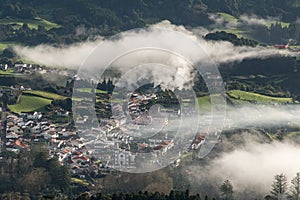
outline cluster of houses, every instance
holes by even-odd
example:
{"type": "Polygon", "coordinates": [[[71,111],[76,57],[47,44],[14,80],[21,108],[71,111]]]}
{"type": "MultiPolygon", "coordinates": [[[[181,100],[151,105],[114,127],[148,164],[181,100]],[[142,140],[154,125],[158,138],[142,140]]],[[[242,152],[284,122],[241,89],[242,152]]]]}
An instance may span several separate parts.
{"type": "Polygon", "coordinates": [[[135,92],[134,93],[127,95],[129,96],[128,109],[129,114],[135,123],[141,125],[146,125],[151,124],[152,120],[152,118],[149,114],[149,112],[147,109],[147,105],[148,105],[150,100],[154,100],[158,98],[156,95],[157,94],[148,94],[146,95],[135,92]]]}
{"type": "MultiPolygon", "coordinates": [[[[71,171],[75,176],[84,177],[92,173],[98,175],[100,171],[104,166],[96,159],[91,156],[91,151],[84,146],[82,137],[81,139],[76,132],[61,125],[54,124],[45,118],[42,113],[38,112],[32,113],[21,113],[20,115],[10,114],[6,116],[6,131],[5,138],[1,137],[1,150],[9,152],[18,153],[22,150],[30,150],[31,145],[38,143],[43,143],[49,146],[49,157],[53,157],[56,156],[61,164],[70,166],[71,171]]],[[[59,109],[58,111],[64,115],[67,113],[59,109]]],[[[2,122],[1,128],[3,131],[3,124],[2,122]]]]}
{"type": "MultiPolygon", "coordinates": [[[[92,180],[91,174],[96,176],[101,174],[101,172],[113,169],[134,169],[144,164],[150,164],[160,166],[165,166],[164,158],[175,146],[173,138],[162,137],[150,138],[143,136],[143,132],[158,121],[161,127],[168,126],[168,120],[164,117],[160,116],[160,112],[168,112],[159,107],[149,110],[152,102],[158,99],[156,93],[148,94],[142,94],[137,92],[129,93],[129,102],[122,105],[119,102],[109,106],[105,105],[106,110],[111,110],[112,116],[100,119],[99,127],[93,128],[89,128],[88,123],[91,121],[87,115],[80,116],[76,121],[77,124],[83,124],[82,129],[79,128],[75,131],[64,125],[55,124],[40,112],[15,114],[9,113],[6,117],[6,133],[4,139],[2,134],[1,142],[2,150],[18,153],[22,150],[30,150],[31,145],[35,143],[43,143],[49,145],[49,157],[57,157],[61,164],[69,166],[74,176],[84,177],[92,180]]],[[[15,72],[29,74],[36,71],[47,73],[47,70],[35,65],[21,64],[15,64],[14,69],[15,72]]],[[[71,114],[63,109],[58,109],[52,113],[61,117],[67,117],[71,114]]],[[[31,89],[16,85],[8,89],[12,91],[28,90],[31,89]]],[[[2,66],[6,71],[8,66],[2,66]]],[[[179,111],[176,110],[176,116],[179,111]]]]}
{"type": "Polygon", "coordinates": [[[0,63],[0,70],[12,72],[20,74],[26,74],[28,75],[36,73],[45,74],[57,74],[66,76],[70,76],[70,77],[74,76],[74,74],[73,72],[59,69],[51,68],[46,68],[36,64],[18,63],[7,64],[0,63]]]}

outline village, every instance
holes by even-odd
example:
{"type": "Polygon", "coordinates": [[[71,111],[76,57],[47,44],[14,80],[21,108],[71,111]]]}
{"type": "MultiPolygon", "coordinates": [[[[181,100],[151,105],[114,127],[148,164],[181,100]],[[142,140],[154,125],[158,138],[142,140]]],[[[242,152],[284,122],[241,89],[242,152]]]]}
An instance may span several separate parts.
{"type": "MultiPolygon", "coordinates": [[[[205,142],[205,135],[198,135],[192,140],[187,141],[184,149],[179,150],[172,131],[168,130],[169,123],[175,123],[182,113],[176,106],[168,108],[160,106],[153,106],[151,109],[151,101],[155,101],[159,98],[156,93],[142,94],[138,92],[128,93],[129,101],[124,104],[118,103],[113,103],[109,106],[105,106],[107,110],[113,114],[109,117],[99,119],[99,125],[88,129],[88,125],[91,120],[90,116],[86,115],[78,117],[74,120],[85,128],[78,128],[70,127],[70,123],[59,123],[52,118],[69,118],[73,114],[63,108],[57,108],[52,112],[31,112],[13,113],[7,107],[4,98],[5,95],[8,101],[16,102],[22,92],[30,91],[32,88],[21,85],[1,87],[2,105],[1,109],[2,115],[1,132],[1,154],[18,154],[22,151],[29,151],[33,145],[42,145],[49,149],[49,158],[57,157],[60,164],[69,166],[73,177],[84,179],[93,184],[94,178],[103,176],[103,174],[117,170],[132,172],[137,172],[141,169],[146,170],[147,168],[160,168],[172,164],[179,166],[180,156],[184,153],[198,149],[205,142]]],[[[15,64],[13,73],[28,74],[39,72],[42,73],[47,73],[48,69],[44,69],[36,66],[24,64],[15,64]]],[[[7,71],[12,70],[5,65],[1,65],[3,71],[7,71]]],[[[105,98],[109,98],[108,94],[100,94],[105,98]]],[[[60,71],[52,70],[51,73],[61,73],[60,71]]]]}

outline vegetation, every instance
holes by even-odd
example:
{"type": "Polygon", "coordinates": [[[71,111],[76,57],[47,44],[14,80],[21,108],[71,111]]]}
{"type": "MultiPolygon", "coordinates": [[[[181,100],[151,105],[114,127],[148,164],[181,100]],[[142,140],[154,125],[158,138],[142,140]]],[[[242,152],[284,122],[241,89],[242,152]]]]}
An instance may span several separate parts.
{"type": "MultiPolygon", "coordinates": [[[[192,27],[212,24],[208,17],[208,12],[216,12],[228,22],[237,22],[242,14],[254,14],[264,18],[271,16],[278,17],[278,21],[267,21],[266,25],[253,26],[247,33],[242,29],[230,29],[231,33],[220,31],[206,35],[204,39],[229,41],[235,45],[257,46],[259,41],[269,45],[282,43],[286,44],[291,37],[300,42],[300,25],[296,22],[300,8],[299,0],[284,1],[272,0],[268,1],[254,0],[191,0],[158,1],[146,0],[123,1],[117,0],[107,0],[99,1],[91,0],[57,1],[36,0],[28,1],[7,0],[0,2],[0,50],[3,63],[10,63],[15,57],[13,51],[8,47],[12,44],[35,45],[43,43],[58,45],[68,44],[87,40],[99,35],[108,36],[133,28],[144,27],[149,23],[155,23],[167,18],[173,23],[192,27]],[[244,33],[256,40],[237,37],[239,33],[244,33]]],[[[300,76],[300,63],[298,58],[280,56],[264,59],[248,59],[238,63],[222,65],[220,68],[227,84],[227,100],[235,105],[247,103],[292,103],[294,98],[300,100],[299,80],[300,76]]],[[[21,152],[20,156],[16,155],[7,156],[7,162],[0,162],[1,169],[0,180],[0,191],[2,199],[55,199],[71,198],[80,191],[86,191],[93,187],[86,182],[78,178],[70,178],[68,168],[59,165],[56,158],[49,159],[44,153],[21,152]]],[[[190,199],[196,200],[209,198],[195,194],[190,194],[188,182],[182,173],[175,181],[166,173],[156,177],[148,174],[135,179],[128,175],[122,175],[122,180],[113,175],[105,181],[107,188],[100,188],[106,192],[91,196],[87,193],[79,195],[77,199],[104,199],[108,200],[125,199],[159,199],[163,200],[190,199]],[[138,187],[142,188],[144,192],[136,192],[138,187]],[[128,180],[135,180],[134,184],[128,184],[128,180]],[[176,190],[169,193],[169,188],[176,190]],[[127,192],[118,193],[122,189],[127,192]],[[153,184],[154,180],[160,184],[153,184]]],[[[10,75],[12,71],[0,71],[2,85],[26,84],[34,87],[39,90],[25,91],[16,105],[9,105],[10,110],[16,113],[38,111],[49,109],[63,108],[72,111],[72,100],[66,96],[70,97],[72,85],[62,88],[55,84],[50,84],[39,77],[30,76],[31,81],[4,77],[4,75],[10,75]],[[65,93],[61,92],[64,96],[58,94],[59,89],[65,89],[65,93]]],[[[299,199],[299,174],[292,180],[290,189],[284,174],[275,175],[270,198],[275,199],[283,195],[293,199],[299,199]]],[[[205,88],[205,83],[196,83],[195,90],[200,97],[196,99],[200,107],[200,112],[209,112],[211,107],[210,99],[205,88]]],[[[99,108],[98,116],[107,115],[99,99],[103,93],[113,93],[114,87],[111,80],[97,85],[97,103],[94,107],[99,108]]],[[[234,192],[231,182],[227,180],[222,183],[218,195],[224,199],[232,199],[234,192]]],[[[82,85],[78,92],[86,93],[91,92],[88,85],[82,85]]],[[[56,117],[53,122],[58,122],[72,121],[67,117],[63,119],[56,117]]],[[[171,98],[165,97],[157,103],[169,104],[171,98]]],[[[100,181],[94,186],[99,188],[105,183],[100,181]]],[[[290,132],[290,136],[299,135],[298,131],[290,132]]],[[[269,134],[274,138],[280,138],[281,136],[269,134]]],[[[117,98],[115,102],[122,103],[117,98]]]]}
{"type": "MultiPolygon", "coordinates": [[[[14,42],[29,45],[36,45],[42,43],[48,43],[57,44],[78,42],[98,35],[102,35],[106,36],[115,34],[121,31],[145,26],[150,23],[154,23],[166,19],[170,20],[172,23],[193,26],[206,26],[212,23],[208,13],[214,12],[220,15],[228,22],[238,22],[240,15],[245,14],[255,14],[262,18],[266,18],[270,16],[279,18],[276,20],[266,20],[266,26],[252,27],[250,36],[260,41],[267,43],[277,43],[286,42],[289,38],[293,38],[298,42],[300,35],[299,26],[296,22],[300,7],[295,5],[299,4],[297,0],[278,2],[274,0],[266,2],[262,2],[258,0],[226,0],[226,4],[220,0],[215,1],[201,0],[187,1],[189,0],[163,1],[138,0],[128,3],[122,3],[118,0],[106,1],[97,1],[91,0],[85,1],[77,0],[72,2],[72,6],[67,2],[55,0],[50,2],[43,0],[24,1],[10,0],[10,1],[0,1],[0,41],[7,43],[14,42]]],[[[242,33],[244,29],[231,29],[226,30],[236,34],[242,33]]]]}
{"type": "Polygon", "coordinates": [[[21,96],[18,103],[14,105],[9,105],[8,107],[11,111],[15,113],[28,112],[39,111],[43,111],[45,110],[45,106],[49,105],[51,102],[51,100],[50,99],[34,96],[25,95],[21,95],[21,96]]]}
{"type": "Polygon", "coordinates": [[[23,94],[28,95],[28,96],[31,95],[44,98],[52,100],[62,100],[66,98],[65,96],[60,95],[53,93],[43,91],[33,90],[26,90],[28,91],[24,91],[23,94]]]}
{"type": "Polygon", "coordinates": [[[14,44],[10,42],[0,42],[0,51],[2,51],[12,45],[14,44]]]}
{"type": "Polygon", "coordinates": [[[208,95],[209,96],[198,97],[197,99],[200,111],[200,113],[204,113],[212,111],[211,110],[211,105],[210,96],[208,95]]]}
{"type": "Polygon", "coordinates": [[[300,199],[300,173],[297,173],[295,177],[291,180],[291,184],[290,189],[288,196],[289,199],[298,200],[300,199]]]}
{"type": "Polygon", "coordinates": [[[258,42],[254,40],[246,39],[242,37],[243,38],[238,38],[235,34],[231,33],[228,33],[224,31],[219,31],[221,32],[212,33],[208,33],[205,37],[205,39],[210,40],[219,40],[228,41],[235,45],[240,46],[251,46],[253,47],[258,45],[258,42]]]}
{"type": "Polygon", "coordinates": [[[64,166],[60,166],[58,160],[55,158],[48,159],[48,153],[38,146],[36,146],[30,151],[21,151],[19,155],[13,156],[6,155],[0,164],[1,172],[1,178],[0,189],[1,199],[5,199],[4,196],[9,196],[13,194],[13,196],[21,196],[25,195],[33,199],[37,199],[41,195],[54,194],[58,197],[60,193],[65,193],[67,194],[70,189],[71,180],[69,170],[64,166]]]}
{"type": "Polygon", "coordinates": [[[238,90],[232,90],[227,92],[228,96],[229,96],[232,98],[244,101],[247,101],[255,103],[255,102],[260,103],[292,103],[294,99],[290,98],[284,98],[272,97],[255,93],[238,90]]]}
{"type": "Polygon", "coordinates": [[[284,174],[280,174],[278,175],[277,175],[273,178],[275,179],[272,185],[271,196],[272,198],[277,200],[284,199],[287,193],[287,179],[285,175],[284,174]]]}
{"type": "Polygon", "coordinates": [[[238,22],[238,19],[235,17],[227,13],[221,12],[216,13],[225,19],[223,20],[226,20],[228,22],[238,22]]]}
{"type": "Polygon", "coordinates": [[[7,71],[0,70],[0,75],[12,75],[13,73],[13,71],[11,70],[5,70],[7,71]]]}
{"type": "Polygon", "coordinates": [[[25,24],[27,24],[30,29],[38,29],[39,26],[41,26],[45,28],[47,30],[49,30],[53,28],[57,28],[61,27],[57,24],[41,18],[40,17],[36,17],[33,19],[19,19],[7,17],[7,18],[0,19],[0,24],[7,25],[13,25],[11,26],[15,29],[20,29],[25,24]]]}
{"type": "Polygon", "coordinates": [[[225,180],[221,186],[220,185],[221,198],[225,200],[231,200],[235,199],[233,197],[233,187],[230,181],[229,180],[225,180]]]}

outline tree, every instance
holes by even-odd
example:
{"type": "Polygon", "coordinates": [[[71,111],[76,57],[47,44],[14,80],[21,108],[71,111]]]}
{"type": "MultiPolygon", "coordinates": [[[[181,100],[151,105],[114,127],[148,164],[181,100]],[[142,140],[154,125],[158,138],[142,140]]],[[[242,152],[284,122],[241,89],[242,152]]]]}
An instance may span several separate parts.
{"type": "Polygon", "coordinates": [[[285,175],[281,173],[281,174],[275,176],[274,178],[275,180],[273,182],[271,192],[270,190],[271,196],[272,198],[278,200],[284,199],[287,191],[287,179],[285,175]]]}
{"type": "Polygon", "coordinates": [[[234,199],[233,196],[233,187],[230,181],[229,180],[225,180],[221,186],[220,188],[221,194],[221,199],[227,200],[231,200],[234,199]]]}
{"type": "Polygon", "coordinates": [[[15,55],[14,50],[11,48],[5,48],[3,51],[3,55],[8,58],[13,58],[15,55]]]}
{"type": "Polygon", "coordinates": [[[38,194],[38,192],[42,192],[43,191],[47,188],[49,187],[51,179],[46,169],[42,168],[34,168],[31,172],[26,174],[18,179],[17,183],[18,183],[19,188],[22,192],[26,191],[30,191],[31,194],[38,194]]]}
{"type": "Polygon", "coordinates": [[[296,177],[295,177],[291,180],[291,184],[292,184],[290,188],[290,194],[288,195],[289,199],[294,200],[300,200],[300,175],[299,171],[296,175],[296,177]]]}

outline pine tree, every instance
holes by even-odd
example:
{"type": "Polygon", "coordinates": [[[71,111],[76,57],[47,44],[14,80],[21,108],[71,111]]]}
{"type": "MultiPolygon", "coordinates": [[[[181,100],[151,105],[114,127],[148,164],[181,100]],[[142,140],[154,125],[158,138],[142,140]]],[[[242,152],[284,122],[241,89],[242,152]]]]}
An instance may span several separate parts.
{"type": "Polygon", "coordinates": [[[300,174],[299,171],[296,175],[296,177],[295,177],[291,180],[291,184],[290,191],[289,196],[288,194],[289,199],[294,200],[300,200],[300,174]]]}
{"type": "Polygon", "coordinates": [[[221,194],[221,199],[227,200],[231,200],[234,199],[233,196],[233,187],[230,181],[229,180],[225,180],[221,186],[220,188],[221,194]]]}
{"type": "Polygon", "coordinates": [[[273,199],[280,200],[285,199],[285,198],[287,191],[287,179],[285,175],[283,174],[279,174],[274,177],[275,180],[273,181],[272,188],[270,192],[273,199]]]}

